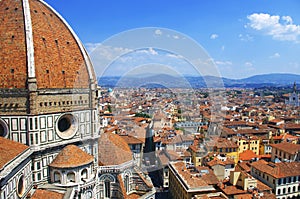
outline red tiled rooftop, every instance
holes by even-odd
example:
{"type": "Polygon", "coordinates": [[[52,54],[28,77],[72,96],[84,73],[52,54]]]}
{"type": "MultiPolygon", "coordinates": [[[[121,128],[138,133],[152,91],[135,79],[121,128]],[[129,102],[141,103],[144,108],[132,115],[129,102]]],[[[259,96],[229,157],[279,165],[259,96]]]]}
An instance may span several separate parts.
{"type": "Polygon", "coordinates": [[[207,165],[211,167],[215,165],[225,165],[223,166],[228,165],[235,164],[234,160],[230,159],[232,158],[227,158],[225,159],[227,160],[223,161],[215,157],[214,159],[207,163],[207,165]]]}
{"type": "Polygon", "coordinates": [[[283,143],[276,144],[272,144],[269,146],[273,146],[272,147],[280,150],[291,154],[295,154],[299,152],[300,150],[300,146],[299,144],[295,144],[286,142],[281,142],[283,143]]]}
{"type": "Polygon", "coordinates": [[[31,199],[62,199],[64,198],[64,194],[53,191],[38,189],[37,189],[32,196],[31,199]]]}
{"type": "Polygon", "coordinates": [[[143,141],[137,138],[130,135],[122,135],[121,138],[128,144],[143,144],[143,141]]]}
{"type": "Polygon", "coordinates": [[[219,138],[215,143],[215,147],[218,148],[238,148],[238,145],[234,142],[231,140],[229,140],[225,138],[219,138]]]}
{"type": "Polygon", "coordinates": [[[236,187],[237,186],[230,185],[224,186],[223,184],[223,187],[220,187],[222,191],[223,192],[227,195],[232,195],[243,194],[247,192],[243,190],[236,187]]]}
{"type": "Polygon", "coordinates": [[[194,174],[200,173],[198,172],[192,172],[186,168],[185,163],[183,162],[174,162],[173,165],[178,173],[183,179],[190,189],[193,188],[198,188],[202,186],[206,186],[216,184],[218,183],[218,179],[208,167],[197,167],[197,170],[207,170],[210,172],[206,174],[204,174],[201,176],[195,176],[194,174]]]}
{"type": "Polygon", "coordinates": [[[98,148],[99,164],[100,166],[105,165],[118,165],[129,161],[132,160],[132,153],[128,145],[125,140],[120,137],[119,135],[107,132],[108,133],[102,133],[99,138],[98,141],[99,146],[98,148]]]}
{"type": "Polygon", "coordinates": [[[253,199],[253,198],[252,194],[240,194],[236,196],[235,195],[235,199],[253,199]]]}
{"type": "Polygon", "coordinates": [[[248,162],[240,162],[238,163],[236,168],[240,168],[240,169],[249,173],[251,170],[251,164],[248,162]]]}
{"type": "Polygon", "coordinates": [[[68,145],[58,154],[49,166],[59,168],[72,168],[84,165],[86,165],[93,162],[94,158],[92,155],[90,155],[82,150],[78,147],[74,145],[68,145]]]}
{"type": "Polygon", "coordinates": [[[269,163],[263,160],[258,160],[260,161],[254,162],[252,163],[252,167],[253,167],[260,171],[268,174],[276,178],[281,178],[285,177],[298,176],[300,175],[300,162],[285,162],[275,163],[269,162],[269,163]]]}
{"type": "Polygon", "coordinates": [[[259,157],[251,150],[247,150],[243,151],[243,152],[239,154],[239,160],[245,161],[249,161],[253,159],[259,157]]]}
{"type": "Polygon", "coordinates": [[[28,149],[29,149],[29,147],[23,144],[10,140],[7,139],[0,136],[0,169],[1,169],[8,163],[14,159],[28,149]]]}

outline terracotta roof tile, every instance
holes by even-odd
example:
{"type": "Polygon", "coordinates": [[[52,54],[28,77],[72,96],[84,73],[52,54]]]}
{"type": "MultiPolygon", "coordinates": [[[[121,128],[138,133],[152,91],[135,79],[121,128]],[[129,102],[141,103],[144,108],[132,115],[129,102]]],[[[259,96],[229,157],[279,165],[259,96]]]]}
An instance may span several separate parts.
{"type": "Polygon", "coordinates": [[[185,167],[185,163],[183,162],[174,162],[176,163],[172,163],[179,174],[183,179],[189,187],[190,189],[193,188],[198,188],[202,186],[206,186],[219,183],[218,182],[218,180],[211,170],[207,167],[197,167],[197,169],[210,171],[200,176],[196,176],[195,174],[201,174],[198,172],[192,172],[185,167]]]}
{"type": "Polygon", "coordinates": [[[254,162],[252,163],[252,167],[253,167],[260,171],[268,174],[274,177],[275,178],[279,178],[296,176],[300,175],[300,162],[283,162],[277,163],[267,162],[263,160],[258,160],[260,161],[254,162]]]}
{"type": "Polygon", "coordinates": [[[273,189],[259,180],[257,180],[257,189],[261,192],[269,192],[273,189]]]}
{"type": "Polygon", "coordinates": [[[239,154],[239,160],[245,161],[249,161],[253,159],[259,157],[251,150],[247,150],[243,151],[243,152],[239,154]]]}
{"type": "Polygon", "coordinates": [[[224,161],[221,160],[216,157],[214,159],[208,162],[207,161],[207,165],[211,167],[217,165],[225,165],[223,166],[228,165],[235,164],[234,160],[233,160],[230,158],[226,158],[226,160],[224,161]]]}
{"type": "Polygon", "coordinates": [[[236,168],[240,167],[239,168],[243,171],[246,171],[248,174],[251,170],[251,164],[248,162],[240,162],[238,163],[236,168]]]}
{"type": "Polygon", "coordinates": [[[98,146],[99,165],[118,165],[129,161],[132,160],[132,153],[127,143],[119,135],[107,132],[108,133],[102,133],[99,138],[98,140],[99,148],[98,146]]]}
{"type": "Polygon", "coordinates": [[[286,142],[281,142],[283,143],[276,144],[272,144],[269,146],[273,146],[271,147],[276,148],[282,151],[284,151],[291,154],[295,154],[299,152],[300,150],[300,146],[299,144],[295,144],[286,142]]]}
{"type": "Polygon", "coordinates": [[[220,187],[223,192],[227,195],[232,195],[243,194],[247,192],[243,190],[236,187],[237,186],[230,185],[228,186],[220,187]]]}
{"type": "Polygon", "coordinates": [[[7,139],[0,136],[0,169],[4,167],[4,166],[15,158],[23,152],[30,148],[29,147],[23,144],[10,140],[7,139]]]}
{"type": "Polygon", "coordinates": [[[92,155],[90,155],[83,151],[78,147],[74,145],[68,145],[58,154],[49,166],[59,168],[72,168],[84,165],[86,165],[93,162],[94,158],[92,155]]]}
{"type": "Polygon", "coordinates": [[[121,138],[125,140],[124,141],[128,144],[143,144],[143,141],[137,138],[130,135],[121,135],[121,138]]]}
{"type": "Polygon", "coordinates": [[[241,194],[234,197],[236,199],[252,199],[252,197],[253,199],[252,194],[241,194]]]}
{"type": "Polygon", "coordinates": [[[234,142],[231,140],[230,140],[223,138],[219,138],[215,143],[215,147],[220,148],[238,148],[238,145],[234,142]]]}
{"type": "Polygon", "coordinates": [[[63,199],[64,195],[64,194],[52,191],[46,190],[37,189],[32,196],[31,199],[63,199]]]}

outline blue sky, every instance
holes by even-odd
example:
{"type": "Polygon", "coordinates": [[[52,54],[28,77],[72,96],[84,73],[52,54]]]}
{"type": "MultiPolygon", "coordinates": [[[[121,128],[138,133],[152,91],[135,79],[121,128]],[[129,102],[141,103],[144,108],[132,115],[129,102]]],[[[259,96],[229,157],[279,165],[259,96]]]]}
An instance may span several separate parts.
{"type": "MultiPolygon", "coordinates": [[[[186,1],[166,0],[129,0],[125,1],[105,0],[74,1],[68,0],[59,1],[54,0],[45,1],[58,11],[72,27],[88,50],[92,54],[94,48],[104,43],[114,35],[136,28],[151,27],[162,27],[156,30],[170,29],[182,34],[182,38],[188,38],[198,43],[214,62],[221,76],[232,78],[242,78],[258,74],[273,73],[289,73],[300,74],[300,1],[296,0],[191,0],[186,1]]],[[[125,71],[130,64],[127,60],[141,56],[141,53],[132,53],[123,55],[123,59],[115,60],[110,72],[114,74],[119,74],[121,65],[125,71]]],[[[147,48],[147,56],[139,62],[135,60],[135,64],[143,65],[143,60],[148,59],[145,64],[152,64],[157,55],[160,60],[166,53],[154,48],[147,48]]],[[[182,61],[181,57],[177,56],[177,61],[167,60],[164,64],[178,68],[182,61]]],[[[126,53],[128,49],[123,46],[112,48],[126,53]]],[[[186,70],[182,73],[179,69],[179,73],[193,74],[193,70],[186,70]]],[[[112,53],[110,49],[106,54],[112,53]]],[[[101,53],[106,49],[102,48],[101,53]]]]}

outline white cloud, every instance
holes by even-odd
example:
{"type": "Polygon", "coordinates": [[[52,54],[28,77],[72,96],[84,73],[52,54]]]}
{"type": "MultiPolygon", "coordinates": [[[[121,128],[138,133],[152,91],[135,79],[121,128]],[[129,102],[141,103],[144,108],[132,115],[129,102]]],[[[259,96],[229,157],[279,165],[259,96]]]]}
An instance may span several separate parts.
{"type": "Polygon", "coordinates": [[[243,34],[239,34],[238,36],[241,41],[245,41],[245,42],[249,41],[253,41],[253,37],[248,34],[244,35],[243,34]]]}
{"type": "Polygon", "coordinates": [[[274,54],[269,57],[272,58],[279,58],[280,56],[280,54],[278,53],[274,53],[274,54]]]}
{"type": "Polygon", "coordinates": [[[221,48],[222,52],[223,51],[225,50],[225,46],[223,45],[221,48]]]}
{"type": "Polygon", "coordinates": [[[160,29],[156,29],[158,30],[155,30],[155,34],[158,35],[162,35],[162,31],[160,29]]]}
{"type": "Polygon", "coordinates": [[[136,50],[135,52],[140,54],[151,55],[158,55],[158,52],[154,49],[152,47],[148,47],[150,48],[136,50]]]}
{"type": "Polygon", "coordinates": [[[152,55],[158,55],[158,52],[156,51],[151,47],[148,49],[148,52],[152,55]]]}
{"type": "Polygon", "coordinates": [[[245,66],[248,67],[252,67],[254,65],[250,62],[245,62],[245,66]]]}
{"type": "Polygon", "coordinates": [[[216,61],[214,62],[218,65],[232,65],[232,62],[230,61],[216,61]]]}
{"type": "Polygon", "coordinates": [[[179,39],[179,36],[177,35],[173,35],[174,40],[175,39],[179,39]]]}
{"type": "Polygon", "coordinates": [[[282,21],[283,19],[286,23],[287,24],[292,24],[293,22],[292,18],[289,16],[282,16],[282,21]]]}
{"type": "Polygon", "coordinates": [[[103,59],[112,59],[117,56],[128,53],[129,52],[133,50],[121,47],[116,47],[103,45],[100,43],[88,43],[84,45],[86,47],[89,54],[95,55],[102,58],[103,59]]]}
{"type": "Polygon", "coordinates": [[[183,56],[178,54],[179,55],[175,54],[168,54],[165,56],[178,59],[184,59],[184,57],[183,56]]]}
{"type": "Polygon", "coordinates": [[[216,34],[212,34],[210,37],[210,39],[214,39],[218,38],[218,35],[216,34]]]}
{"type": "Polygon", "coordinates": [[[246,17],[251,21],[249,22],[247,27],[251,27],[253,29],[261,32],[267,35],[273,36],[271,37],[276,40],[287,41],[291,41],[300,42],[300,25],[293,24],[293,19],[289,16],[283,16],[281,17],[277,15],[271,15],[263,13],[255,13],[246,17]]]}

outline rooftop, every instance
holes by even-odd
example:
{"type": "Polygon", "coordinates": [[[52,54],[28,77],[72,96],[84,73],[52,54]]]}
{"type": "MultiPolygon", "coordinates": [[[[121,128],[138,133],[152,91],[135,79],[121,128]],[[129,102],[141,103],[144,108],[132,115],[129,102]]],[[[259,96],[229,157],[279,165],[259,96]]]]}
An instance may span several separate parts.
{"type": "Polygon", "coordinates": [[[215,189],[209,185],[214,185],[218,183],[218,179],[217,178],[212,171],[207,167],[199,167],[195,169],[187,169],[187,168],[184,162],[180,161],[178,162],[171,163],[171,164],[181,178],[181,179],[189,189],[195,189],[202,190],[200,189],[206,190],[204,189],[213,190],[215,189]]]}
{"type": "Polygon", "coordinates": [[[283,162],[277,163],[267,162],[264,160],[260,160],[256,162],[253,162],[251,166],[260,171],[270,175],[274,177],[275,178],[282,178],[286,177],[299,176],[300,174],[300,162],[283,162]]]}
{"type": "Polygon", "coordinates": [[[300,146],[299,144],[295,144],[287,142],[283,142],[281,143],[277,144],[273,144],[269,145],[272,146],[272,147],[282,151],[286,152],[290,154],[295,154],[299,152],[300,150],[300,146]]]}
{"type": "Polygon", "coordinates": [[[72,168],[84,165],[86,165],[93,162],[94,161],[94,157],[83,151],[78,147],[74,145],[68,145],[58,154],[49,166],[59,168],[72,168]]]}
{"type": "Polygon", "coordinates": [[[99,166],[118,165],[132,160],[132,153],[126,141],[116,134],[107,132],[108,133],[102,133],[99,138],[98,140],[99,148],[98,146],[99,166]]]}
{"type": "Polygon", "coordinates": [[[249,161],[253,159],[259,157],[251,150],[247,150],[243,151],[243,152],[239,154],[239,160],[245,161],[249,161]]]}
{"type": "Polygon", "coordinates": [[[23,144],[10,140],[7,139],[0,136],[0,169],[1,169],[8,163],[14,159],[28,149],[29,149],[29,147],[23,144]]]}
{"type": "Polygon", "coordinates": [[[34,192],[34,193],[30,199],[62,199],[64,198],[64,194],[53,191],[38,189],[34,192]]]}

